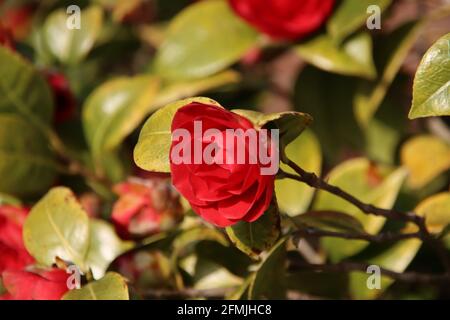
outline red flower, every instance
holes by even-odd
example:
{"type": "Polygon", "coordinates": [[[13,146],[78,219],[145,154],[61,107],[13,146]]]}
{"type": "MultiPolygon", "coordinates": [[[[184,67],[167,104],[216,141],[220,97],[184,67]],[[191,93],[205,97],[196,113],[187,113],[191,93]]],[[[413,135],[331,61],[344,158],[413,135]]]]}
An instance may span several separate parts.
{"type": "Polygon", "coordinates": [[[30,271],[8,270],[2,273],[2,281],[7,293],[0,297],[0,300],[60,300],[63,295],[68,291],[67,280],[70,275],[63,270],[57,268],[49,270],[38,270],[30,271]]]}
{"type": "Polygon", "coordinates": [[[115,186],[114,190],[120,197],[114,206],[112,214],[112,219],[117,231],[121,237],[126,239],[135,238],[140,238],[171,229],[181,220],[183,212],[178,196],[171,191],[166,179],[140,180],[135,179],[135,182],[128,182],[119,184],[115,186]]]}
{"type": "MultiPolygon", "coordinates": [[[[31,28],[32,17],[34,9],[34,5],[16,5],[9,8],[0,16],[3,26],[12,34],[14,39],[19,40],[25,39],[28,35],[31,28]]],[[[0,6],[3,5],[4,0],[0,0],[0,6]]]]}
{"type": "Polygon", "coordinates": [[[51,88],[53,95],[55,103],[55,114],[54,118],[56,123],[64,122],[68,120],[73,116],[76,109],[76,103],[75,98],[70,88],[67,80],[64,75],[59,73],[50,72],[46,74],[47,80],[51,88]]]}
{"type": "Polygon", "coordinates": [[[238,15],[262,32],[276,39],[287,40],[294,40],[302,38],[310,34],[320,28],[331,12],[335,1],[333,0],[233,0],[229,0],[231,6],[238,15]]]}
{"type": "Polygon", "coordinates": [[[0,209],[0,275],[5,269],[17,270],[22,269],[28,265],[34,263],[34,259],[29,255],[25,248],[22,237],[22,227],[25,219],[28,213],[27,209],[9,206],[1,206],[0,209]]]}
{"type": "Polygon", "coordinates": [[[0,45],[8,48],[12,50],[15,50],[15,47],[13,38],[12,33],[8,29],[3,26],[1,22],[0,23],[0,45]]]}
{"type": "MultiPolygon", "coordinates": [[[[192,103],[179,109],[174,117],[171,128],[173,137],[170,160],[171,164],[172,182],[177,189],[190,203],[194,211],[207,221],[221,227],[229,226],[240,221],[252,222],[258,219],[269,206],[272,198],[275,174],[271,175],[262,175],[260,161],[236,161],[238,143],[234,143],[233,151],[227,142],[227,129],[239,129],[243,132],[254,131],[259,138],[260,132],[255,130],[252,123],[244,117],[215,106],[198,103],[192,103]],[[190,140],[188,144],[192,152],[190,161],[173,161],[181,144],[185,145],[184,139],[176,143],[174,132],[179,129],[183,129],[190,133],[190,140]],[[200,150],[202,156],[206,149],[204,145],[216,144],[220,151],[213,156],[220,161],[196,161],[195,146],[200,142],[202,150],[200,150]],[[195,133],[200,122],[203,130],[216,129],[223,139],[217,139],[203,135],[199,138],[195,133]],[[231,153],[235,155],[231,162],[229,157],[231,153]]],[[[250,159],[251,155],[248,139],[243,139],[245,159],[250,159]]],[[[233,141],[238,142],[236,136],[233,141]]]]}

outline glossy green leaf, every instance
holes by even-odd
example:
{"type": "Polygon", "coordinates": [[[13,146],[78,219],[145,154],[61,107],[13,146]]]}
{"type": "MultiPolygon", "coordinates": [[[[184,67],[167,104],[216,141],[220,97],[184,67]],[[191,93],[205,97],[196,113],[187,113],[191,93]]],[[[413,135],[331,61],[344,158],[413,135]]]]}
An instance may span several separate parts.
{"type": "Polygon", "coordinates": [[[157,72],[165,77],[173,79],[182,79],[206,77],[224,69],[230,66],[243,56],[258,41],[258,33],[251,28],[247,24],[234,14],[226,1],[220,0],[202,1],[189,6],[173,19],[169,26],[166,39],[157,52],[155,67],[157,72]]]}
{"type": "Polygon", "coordinates": [[[384,39],[382,47],[377,49],[375,58],[380,75],[379,78],[372,82],[362,82],[358,87],[354,99],[353,104],[355,115],[359,123],[362,127],[366,127],[376,112],[383,101],[394,79],[404,62],[407,55],[419,36],[421,30],[422,24],[418,22],[408,22],[395,30],[384,39]]]}
{"type": "Polygon", "coordinates": [[[0,45],[0,113],[13,113],[18,114],[40,129],[51,122],[53,115],[53,100],[51,92],[45,80],[34,67],[17,54],[0,45]]]}
{"type": "MultiPolygon", "coordinates": [[[[384,168],[370,163],[367,159],[359,158],[344,162],[332,170],[327,179],[328,182],[341,188],[364,202],[368,202],[386,209],[392,208],[402,185],[406,177],[406,170],[402,169],[398,169],[392,172],[388,168],[384,168]]],[[[385,218],[365,214],[348,202],[324,191],[319,191],[313,206],[313,209],[317,211],[336,211],[346,213],[354,217],[360,221],[363,226],[365,231],[370,234],[377,234],[381,229],[385,222],[385,218]]],[[[354,255],[364,249],[369,244],[365,241],[359,240],[349,240],[333,238],[323,238],[322,245],[332,261],[336,262],[350,256],[354,255]]]]}
{"type": "Polygon", "coordinates": [[[258,259],[262,252],[271,248],[279,238],[281,232],[280,227],[280,218],[277,206],[271,206],[259,219],[254,222],[250,223],[242,221],[237,223],[232,226],[226,228],[226,231],[230,239],[237,248],[254,259],[258,259]]]}
{"type": "MultiPolygon", "coordinates": [[[[281,211],[286,213],[290,216],[295,216],[306,211],[312,200],[315,191],[316,190],[295,180],[285,179],[275,181],[275,192],[277,197],[278,205],[281,211]]],[[[307,171],[316,173],[319,177],[321,175],[322,157],[321,150],[319,142],[315,136],[310,130],[307,130],[286,147],[285,152],[286,156],[307,171]]],[[[280,168],[286,172],[294,173],[292,169],[280,162],[280,168]]]]}
{"type": "Polygon", "coordinates": [[[171,126],[173,118],[178,109],[192,102],[198,102],[207,104],[220,106],[217,102],[208,98],[198,97],[178,101],[167,105],[154,113],[147,121],[141,131],[138,142],[134,150],[134,162],[141,168],[148,171],[165,172],[170,172],[170,164],[169,160],[171,141],[171,126]]]}
{"type": "Polygon", "coordinates": [[[45,21],[43,29],[43,40],[50,53],[60,62],[66,64],[76,64],[82,61],[93,47],[100,33],[103,23],[103,12],[101,8],[96,6],[92,6],[81,11],[80,22],[80,29],[72,28],[68,28],[67,24],[70,23],[70,17],[63,8],[52,13],[45,21]]]}
{"type": "Polygon", "coordinates": [[[285,271],[286,245],[286,239],[284,238],[276,243],[259,266],[251,283],[248,292],[248,297],[250,300],[259,299],[284,299],[286,294],[285,271]]]}
{"type": "Polygon", "coordinates": [[[128,135],[141,123],[145,116],[153,110],[153,101],[159,89],[159,82],[154,76],[138,76],[130,78],[127,77],[110,80],[96,89],[88,98],[83,109],[83,123],[86,136],[95,159],[101,158],[104,151],[110,151],[115,149],[120,145],[124,138],[128,135]]]}
{"type": "Polygon", "coordinates": [[[95,219],[90,219],[90,227],[89,246],[85,260],[87,265],[91,270],[95,279],[103,277],[111,262],[120,255],[133,247],[133,243],[129,241],[126,242],[121,240],[117,235],[113,226],[103,220],[95,219]]]}
{"type": "Polygon", "coordinates": [[[24,242],[27,249],[34,258],[40,263],[47,266],[52,266],[57,258],[74,263],[79,266],[82,270],[86,270],[85,265],[85,258],[89,245],[89,221],[87,215],[71,191],[64,187],[58,187],[50,190],[32,209],[24,224],[23,233],[24,242]]]}
{"type": "MultiPolygon", "coordinates": [[[[400,273],[404,272],[416,255],[420,248],[422,243],[419,239],[409,239],[397,243],[382,252],[370,258],[368,262],[400,273]]],[[[437,235],[442,232],[447,225],[450,224],[450,192],[435,195],[422,201],[415,209],[414,212],[419,215],[425,217],[428,230],[433,234],[437,235]]],[[[373,299],[377,297],[387,289],[395,280],[382,276],[381,289],[377,290],[369,290],[366,285],[367,279],[370,274],[366,274],[359,272],[355,272],[350,274],[350,290],[354,298],[359,299],[373,299]]],[[[409,225],[404,228],[403,232],[413,232],[417,231],[417,226],[409,225]]],[[[449,245],[450,240],[445,243],[449,245]]]]}
{"type": "Polygon", "coordinates": [[[122,276],[117,273],[113,272],[108,272],[102,279],[89,283],[85,285],[80,289],[72,290],[68,292],[63,296],[62,300],[129,300],[128,287],[125,280],[122,276]]]}
{"type": "Polygon", "coordinates": [[[46,138],[26,121],[22,118],[13,114],[0,114],[0,192],[6,193],[18,196],[30,196],[38,194],[45,191],[53,184],[56,177],[56,162],[51,151],[49,150],[46,138]]]}
{"type": "Polygon", "coordinates": [[[450,169],[450,145],[436,137],[431,135],[420,135],[409,140],[402,146],[401,153],[401,162],[404,167],[408,169],[409,173],[408,182],[408,186],[414,189],[419,189],[425,186],[442,173],[450,169]]]}
{"type": "Polygon", "coordinates": [[[339,42],[363,26],[371,14],[367,12],[370,5],[377,5],[382,13],[389,5],[393,1],[389,0],[343,0],[335,10],[335,11],[328,21],[327,26],[327,30],[330,35],[339,42]]]}
{"type": "Polygon", "coordinates": [[[269,128],[273,127],[279,129],[280,144],[283,148],[288,145],[302,133],[312,121],[312,117],[307,114],[299,112],[285,112],[266,114],[255,111],[238,109],[233,110],[233,112],[246,118],[254,124],[255,128],[260,129],[264,127],[269,128]]]}
{"type": "Polygon", "coordinates": [[[450,32],[437,41],[425,54],[417,71],[414,82],[413,91],[413,102],[409,117],[411,119],[422,117],[437,116],[450,116],[450,32]]]}
{"type": "Polygon", "coordinates": [[[325,231],[336,232],[350,234],[366,234],[363,226],[359,220],[352,216],[344,213],[329,211],[318,211],[316,212],[309,212],[298,216],[293,219],[293,221],[298,228],[312,228],[325,231]]]}
{"type": "Polygon", "coordinates": [[[201,241],[213,241],[219,243],[224,246],[228,246],[229,243],[225,235],[216,229],[204,227],[200,227],[192,229],[183,232],[178,236],[174,239],[172,246],[174,255],[181,255],[186,253],[184,251],[191,249],[193,245],[194,245],[201,241]]]}
{"type": "Polygon", "coordinates": [[[295,47],[296,52],[305,60],[309,63],[323,70],[344,75],[357,76],[365,78],[372,79],[376,77],[376,71],[372,56],[372,39],[368,33],[362,32],[350,38],[341,45],[337,45],[330,36],[325,34],[316,37],[295,47]]]}

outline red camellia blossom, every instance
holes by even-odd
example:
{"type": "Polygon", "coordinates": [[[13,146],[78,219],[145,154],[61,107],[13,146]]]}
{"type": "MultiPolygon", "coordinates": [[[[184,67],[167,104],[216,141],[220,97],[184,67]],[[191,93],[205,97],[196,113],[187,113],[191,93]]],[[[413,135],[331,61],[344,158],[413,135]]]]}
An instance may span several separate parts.
{"type": "Polygon", "coordinates": [[[151,180],[135,179],[135,181],[122,183],[115,186],[114,191],[120,196],[113,209],[112,216],[112,220],[120,236],[125,239],[136,238],[140,238],[168,230],[174,227],[179,223],[183,216],[183,211],[179,197],[174,191],[170,189],[167,179],[157,179],[151,180]]]}
{"type": "Polygon", "coordinates": [[[47,80],[51,88],[53,95],[55,103],[55,114],[54,118],[56,123],[64,122],[68,120],[73,116],[76,109],[76,101],[74,96],[69,86],[69,84],[66,78],[63,74],[59,73],[52,72],[48,72],[46,75],[47,80]]]}
{"type": "MultiPolygon", "coordinates": [[[[34,8],[34,4],[28,5],[14,5],[9,7],[4,11],[0,17],[4,28],[6,28],[12,34],[14,39],[18,40],[22,40],[27,37],[31,28],[32,19],[34,8]]],[[[5,0],[0,0],[0,6],[4,4],[5,0]]]]}
{"type": "Polygon", "coordinates": [[[13,38],[12,34],[8,29],[3,26],[1,22],[0,23],[0,45],[8,48],[12,50],[15,50],[15,47],[13,38]]]}
{"type": "Polygon", "coordinates": [[[0,300],[60,300],[63,295],[69,290],[67,286],[67,280],[70,275],[63,270],[54,268],[49,270],[35,270],[31,271],[13,270],[8,270],[2,273],[2,278],[3,286],[8,292],[0,297],[0,300]]]}
{"type": "MultiPolygon", "coordinates": [[[[213,129],[218,130],[223,137],[222,141],[215,141],[220,149],[218,157],[226,158],[231,153],[236,154],[235,150],[228,150],[230,144],[226,143],[227,129],[240,130],[245,133],[249,130],[256,131],[252,123],[246,118],[216,106],[193,102],[179,109],[174,116],[171,129],[173,138],[170,157],[172,178],[172,182],[177,189],[190,203],[194,211],[207,221],[220,227],[230,226],[240,221],[252,222],[258,219],[270,205],[273,193],[275,175],[262,175],[259,160],[253,164],[249,161],[242,163],[238,161],[225,161],[221,164],[216,162],[208,164],[204,161],[199,164],[193,159],[188,163],[175,164],[173,154],[179,143],[175,142],[174,134],[175,130],[183,129],[190,133],[191,137],[190,145],[194,145],[191,149],[195,151],[195,139],[200,139],[203,146],[212,142],[205,134],[201,138],[195,137],[195,123],[201,123],[203,132],[213,129]]],[[[249,145],[245,143],[245,158],[249,159],[249,145]]]]}
{"type": "Polygon", "coordinates": [[[26,250],[22,238],[22,227],[29,210],[11,206],[0,206],[0,274],[5,270],[17,270],[22,269],[28,265],[34,263],[34,259],[29,254],[26,250]]]}
{"type": "Polygon", "coordinates": [[[257,28],[257,29],[273,38],[283,40],[296,40],[305,37],[320,28],[330,14],[332,10],[335,0],[234,0],[229,0],[231,6],[235,12],[250,24],[257,28]]]}

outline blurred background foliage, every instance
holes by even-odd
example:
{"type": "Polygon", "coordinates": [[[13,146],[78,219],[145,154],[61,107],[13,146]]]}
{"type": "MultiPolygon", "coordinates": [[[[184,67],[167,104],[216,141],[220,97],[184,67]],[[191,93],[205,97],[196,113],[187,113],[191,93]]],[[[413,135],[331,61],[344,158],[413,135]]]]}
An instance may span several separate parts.
{"type": "MultiPolygon", "coordinates": [[[[41,224],[28,220],[25,227],[30,243],[26,248],[39,263],[51,267],[56,256],[92,271],[93,279],[101,279],[107,270],[115,270],[127,279],[132,298],[186,298],[209,297],[246,298],[375,298],[426,299],[450,297],[448,287],[406,284],[383,277],[383,290],[368,290],[365,284],[367,275],[356,272],[332,274],[307,271],[284,271],[286,255],[314,262],[365,261],[397,271],[414,270],[436,273],[442,270],[434,255],[415,238],[388,245],[325,237],[319,241],[301,240],[299,244],[282,238],[255,260],[235,248],[222,231],[202,223],[173,189],[168,175],[144,172],[134,164],[132,154],[141,128],[148,116],[166,104],[192,96],[207,96],[232,109],[247,108],[264,112],[301,111],[313,116],[314,122],[308,130],[287,147],[287,152],[294,161],[363,200],[384,207],[436,216],[435,225],[443,226],[450,221],[450,122],[448,116],[408,120],[413,98],[413,81],[418,67],[425,82],[414,86],[414,94],[428,97],[430,70],[419,65],[427,50],[450,31],[449,2],[444,0],[405,0],[339,1],[325,26],[310,36],[296,43],[271,41],[236,16],[224,0],[82,0],[4,1],[0,2],[1,37],[0,62],[0,204],[31,206],[48,193],[32,210],[33,218],[39,220],[41,206],[48,202],[67,216],[59,221],[61,229],[78,227],[87,235],[66,239],[78,249],[74,256],[59,246],[52,251],[42,249],[56,237],[41,224]],[[366,29],[367,7],[377,3],[383,11],[380,30],[366,29]],[[81,30],[68,30],[66,8],[74,4],[81,7],[81,30]],[[65,203],[69,190],[59,187],[47,193],[52,186],[66,186],[74,192],[83,208],[76,203],[65,203]]],[[[296,221],[334,230],[347,230],[351,227],[370,234],[407,228],[399,223],[364,215],[347,202],[295,182],[282,180],[275,183],[284,232],[296,221]],[[345,217],[331,215],[311,222],[301,215],[315,211],[343,212],[345,217]]],[[[417,115],[441,115],[416,100],[417,115]]],[[[450,81],[449,69],[439,77],[450,81]]],[[[450,63],[447,56],[435,68],[450,63]]],[[[115,273],[106,273],[108,278],[115,279],[115,273]]],[[[106,281],[97,285],[100,293],[106,281]]]]}

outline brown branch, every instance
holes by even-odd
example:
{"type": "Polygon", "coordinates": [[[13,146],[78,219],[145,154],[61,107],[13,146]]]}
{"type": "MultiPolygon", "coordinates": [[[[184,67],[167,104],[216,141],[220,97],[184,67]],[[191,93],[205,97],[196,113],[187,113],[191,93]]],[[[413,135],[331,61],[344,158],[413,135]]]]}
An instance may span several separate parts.
{"type": "Polygon", "coordinates": [[[189,288],[179,290],[161,289],[153,289],[147,290],[142,294],[145,298],[150,299],[184,299],[199,298],[201,297],[211,299],[223,299],[229,294],[233,292],[233,288],[222,288],[204,289],[204,290],[189,288]]]}
{"type": "Polygon", "coordinates": [[[381,233],[376,235],[364,234],[350,234],[339,232],[329,231],[312,228],[301,228],[293,233],[294,237],[310,238],[333,237],[352,240],[363,240],[376,243],[393,242],[408,239],[417,238],[421,239],[421,235],[419,232],[398,234],[394,233],[381,233]]]}
{"type": "Polygon", "coordinates": [[[406,222],[410,222],[416,225],[419,229],[420,238],[425,242],[433,249],[445,268],[447,273],[450,274],[450,261],[446,250],[441,241],[430,234],[426,226],[425,218],[417,215],[413,212],[407,212],[405,213],[394,210],[383,209],[370,204],[365,203],[338,187],[330,184],[320,178],[315,174],[304,170],[291,160],[289,159],[285,159],[285,163],[299,175],[296,175],[281,171],[281,177],[289,178],[295,180],[305,183],[311,187],[326,191],[347,201],[365,213],[384,217],[388,219],[396,220],[406,222]]]}
{"type": "MultiPolygon", "coordinates": [[[[309,270],[321,272],[345,273],[358,271],[366,273],[368,268],[372,264],[353,262],[343,262],[335,264],[312,264],[295,259],[295,260],[290,261],[289,268],[290,272],[309,270]]],[[[446,273],[444,274],[431,274],[411,272],[407,272],[401,273],[380,267],[381,276],[383,275],[398,281],[411,283],[434,284],[440,285],[444,282],[450,282],[450,275],[446,273]]]]}

